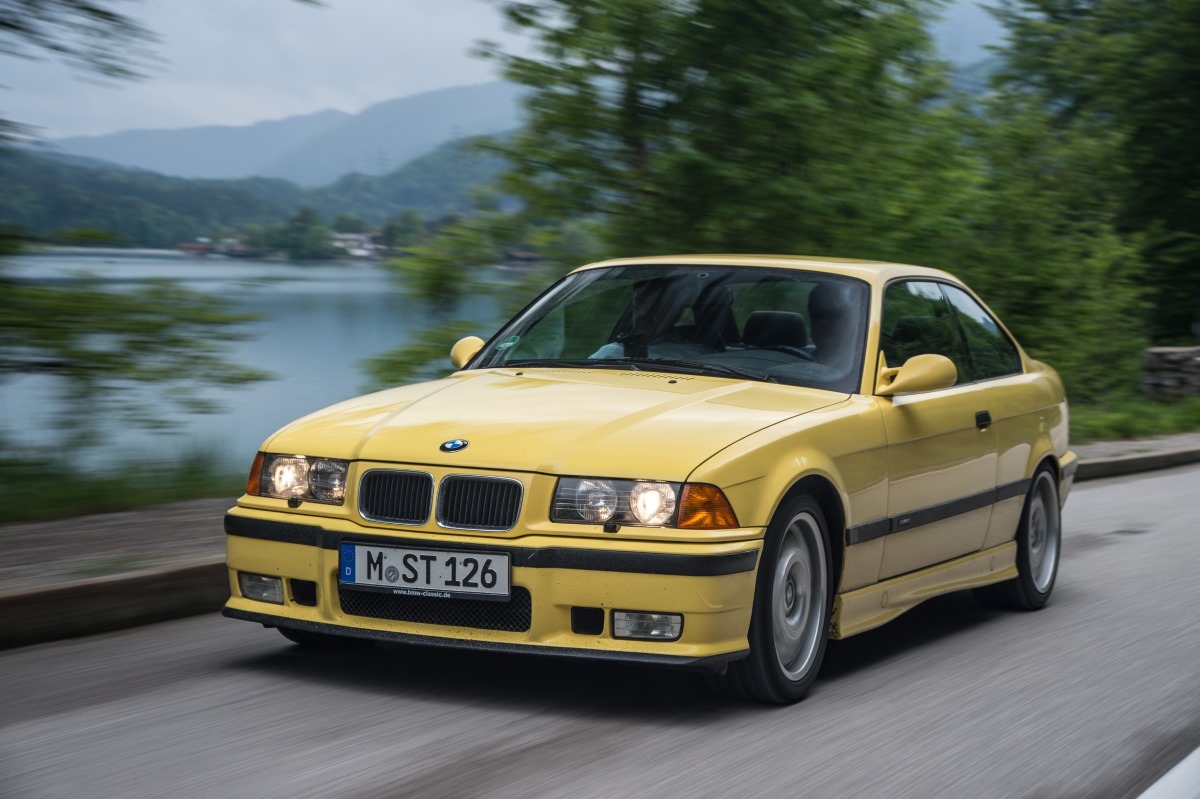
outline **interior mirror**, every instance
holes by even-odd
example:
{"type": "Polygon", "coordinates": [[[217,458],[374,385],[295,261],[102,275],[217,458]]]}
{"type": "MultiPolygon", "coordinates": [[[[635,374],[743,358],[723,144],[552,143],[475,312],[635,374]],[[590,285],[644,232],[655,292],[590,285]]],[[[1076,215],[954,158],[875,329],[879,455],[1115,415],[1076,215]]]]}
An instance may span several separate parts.
{"type": "Polygon", "coordinates": [[[881,352],[881,364],[875,395],[889,397],[900,394],[933,391],[953,386],[957,380],[957,369],[951,360],[943,355],[933,354],[915,355],[898,368],[889,368],[881,352]]]}
{"type": "Polygon", "coordinates": [[[476,336],[468,336],[458,341],[453,347],[450,354],[450,359],[453,365],[457,369],[461,369],[476,355],[483,346],[485,342],[480,338],[476,336]]]}

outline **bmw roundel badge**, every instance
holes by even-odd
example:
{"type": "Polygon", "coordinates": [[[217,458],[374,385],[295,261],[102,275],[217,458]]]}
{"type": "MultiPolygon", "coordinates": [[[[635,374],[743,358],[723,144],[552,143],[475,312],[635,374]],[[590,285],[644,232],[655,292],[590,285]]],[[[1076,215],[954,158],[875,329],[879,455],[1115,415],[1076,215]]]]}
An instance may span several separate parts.
{"type": "Polygon", "coordinates": [[[460,451],[466,448],[469,442],[463,439],[452,439],[441,444],[440,449],[441,451],[451,453],[460,451]]]}

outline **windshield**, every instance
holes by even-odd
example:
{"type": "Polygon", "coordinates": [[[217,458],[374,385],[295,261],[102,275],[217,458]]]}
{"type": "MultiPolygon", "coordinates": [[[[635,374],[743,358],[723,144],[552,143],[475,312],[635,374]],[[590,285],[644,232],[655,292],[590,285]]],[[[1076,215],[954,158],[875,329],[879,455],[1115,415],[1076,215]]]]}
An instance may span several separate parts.
{"type": "Polygon", "coordinates": [[[648,265],[600,268],[567,275],[509,323],[473,358],[472,368],[510,366],[644,369],[753,379],[853,393],[859,389],[869,296],[868,284],[855,279],[799,270],[724,266],[648,265]]]}

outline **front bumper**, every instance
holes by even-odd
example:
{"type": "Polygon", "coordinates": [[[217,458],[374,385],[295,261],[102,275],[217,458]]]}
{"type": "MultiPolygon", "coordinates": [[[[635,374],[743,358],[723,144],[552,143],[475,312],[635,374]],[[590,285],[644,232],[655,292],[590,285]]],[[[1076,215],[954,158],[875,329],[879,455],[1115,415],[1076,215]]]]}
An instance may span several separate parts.
{"type": "Polygon", "coordinates": [[[476,535],[433,536],[401,531],[388,534],[336,520],[328,527],[298,522],[284,513],[236,509],[225,518],[231,596],[224,615],[273,626],[386,641],[683,666],[709,666],[745,656],[760,539],[710,544],[579,540],[542,535],[499,541],[476,535]],[[513,598],[529,602],[518,622],[491,622],[501,603],[448,599],[418,599],[372,594],[365,610],[361,594],[338,584],[339,547],[343,540],[398,546],[505,551],[511,557],[513,598]],[[681,637],[675,641],[618,639],[612,636],[613,610],[683,614],[681,637]],[[241,594],[237,572],[281,577],[284,581],[284,604],[257,601],[241,594]],[[573,610],[604,621],[583,631],[573,621],[573,610]]]}

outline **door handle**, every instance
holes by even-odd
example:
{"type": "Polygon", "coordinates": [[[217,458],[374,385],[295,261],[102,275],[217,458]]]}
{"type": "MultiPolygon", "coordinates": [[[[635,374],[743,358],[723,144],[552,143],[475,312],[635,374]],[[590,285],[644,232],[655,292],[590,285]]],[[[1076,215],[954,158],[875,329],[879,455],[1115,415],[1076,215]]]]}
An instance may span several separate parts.
{"type": "Polygon", "coordinates": [[[993,421],[989,411],[985,410],[984,411],[980,411],[975,414],[975,421],[977,428],[982,431],[987,429],[993,421]]]}

